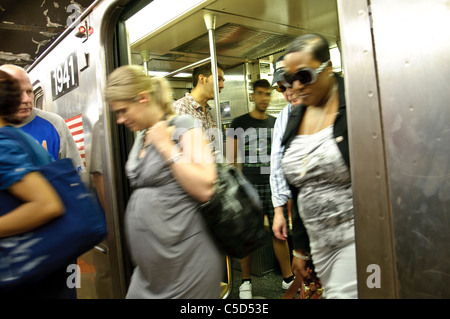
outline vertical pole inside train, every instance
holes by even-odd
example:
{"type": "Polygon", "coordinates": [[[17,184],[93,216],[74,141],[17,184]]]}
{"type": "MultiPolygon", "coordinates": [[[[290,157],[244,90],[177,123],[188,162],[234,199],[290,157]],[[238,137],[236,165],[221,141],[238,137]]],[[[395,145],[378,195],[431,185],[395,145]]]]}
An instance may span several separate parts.
{"type": "Polygon", "coordinates": [[[213,77],[214,93],[214,99],[216,114],[217,134],[215,137],[217,142],[215,143],[216,147],[215,150],[216,152],[220,151],[220,154],[223,154],[223,137],[221,133],[221,117],[219,95],[219,88],[218,77],[217,62],[214,31],[215,29],[216,16],[208,13],[204,15],[204,20],[208,31],[209,39],[212,73],[213,77]]]}
{"type": "MultiPolygon", "coordinates": [[[[217,62],[214,31],[215,29],[216,16],[211,14],[204,14],[204,20],[208,31],[209,39],[210,50],[211,60],[211,66],[213,79],[214,91],[214,100],[216,112],[216,120],[217,130],[215,148],[216,153],[220,151],[218,159],[223,155],[223,138],[221,130],[222,125],[221,121],[221,117],[219,95],[219,82],[218,77],[217,62]]],[[[232,288],[232,270],[231,259],[229,256],[225,256],[227,284],[221,283],[221,298],[226,299],[231,292],[232,288]]]]}
{"type": "Polygon", "coordinates": [[[149,67],[148,69],[149,61],[149,57],[150,53],[149,50],[143,50],[139,52],[141,53],[140,54],[142,59],[145,72],[146,75],[148,75],[149,67]]]}

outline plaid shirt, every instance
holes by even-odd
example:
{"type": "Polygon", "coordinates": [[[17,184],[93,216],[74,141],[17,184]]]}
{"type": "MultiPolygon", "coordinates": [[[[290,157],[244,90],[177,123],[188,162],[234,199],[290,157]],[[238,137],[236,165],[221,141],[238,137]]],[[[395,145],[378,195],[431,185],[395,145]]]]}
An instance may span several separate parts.
{"type": "Polygon", "coordinates": [[[210,141],[214,140],[214,135],[213,130],[216,125],[215,121],[212,115],[211,108],[207,103],[206,106],[206,115],[202,107],[195,99],[190,93],[186,93],[185,97],[175,101],[173,104],[173,109],[176,114],[181,115],[186,114],[192,116],[197,119],[201,120],[203,129],[207,134],[210,141]]]}

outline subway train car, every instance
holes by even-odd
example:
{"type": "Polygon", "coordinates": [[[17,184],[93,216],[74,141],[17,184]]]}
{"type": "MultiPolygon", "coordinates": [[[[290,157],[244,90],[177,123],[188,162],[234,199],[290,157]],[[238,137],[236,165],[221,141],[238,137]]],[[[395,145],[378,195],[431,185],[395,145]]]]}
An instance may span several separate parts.
{"type": "MultiPolygon", "coordinates": [[[[252,104],[249,98],[249,83],[260,78],[272,79],[272,65],[295,37],[312,32],[321,34],[329,41],[335,71],[342,73],[345,82],[355,217],[358,290],[359,298],[450,298],[450,160],[449,99],[450,71],[450,4],[444,0],[425,1],[351,0],[192,0],[145,0],[96,0],[28,69],[35,91],[37,107],[61,115],[67,122],[85,162],[87,172],[82,179],[100,196],[107,218],[108,238],[92,250],[92,261],[79,263],[84,277],[95,272],[97,280],[82,280],[79,298],[121,298],[125,296],[132,269],[123,230],[123,220],[126,204],[131,191],[124,173],[124,165],[134,138],[124,127],[118,126],[103,97],[103,91],[108,74],[121,65],[142,64],[150,74],[168,77],[174,92],[174,98],[178,99],[192,88],[190,73],[195,65],[220,62],[225,68],[225,87],[219,96],[218,91],[212,104],[218,127],[225,128],[232,119],[251,110],[252,104]],[[108,296],[99,294],[102,289],[108,291],[108,296]]],[[[275,116],[286,104],[282,96],[274,92],[269,112],[275,116]]],[[[232,284],[229,272],[224,275],[223,299],[228,297],[232,284]]]]}

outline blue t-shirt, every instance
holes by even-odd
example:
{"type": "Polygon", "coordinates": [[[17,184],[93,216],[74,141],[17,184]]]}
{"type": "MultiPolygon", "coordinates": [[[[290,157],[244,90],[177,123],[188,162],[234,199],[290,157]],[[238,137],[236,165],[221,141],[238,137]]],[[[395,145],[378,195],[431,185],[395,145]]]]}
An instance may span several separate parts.
{"type": "Polygon", "coordinates": [[[48,152],[52,157],[55,161],[59,158],[60,142],[60,136],[54,125],[49,121],[39,116],[36,116],[33,121],[21,127],[22,130],[35,138],[48,152]]]}
{"type": "Polygon", "coordinates": [[[45,149],[35,141],[35,139],[20,129],[9,126],[0,128],[0,189],[6,189],[23,178],[28,173],[39,170],[40,166],[50,163],[53,160],[45,149]],[[21,138],[24,143],[23,144],[3,133],[8,130],[14,132],[21,138]],[[23,148],[28,146],[35,155],[34,158],[29,155],[29,151],[23,148]]]}

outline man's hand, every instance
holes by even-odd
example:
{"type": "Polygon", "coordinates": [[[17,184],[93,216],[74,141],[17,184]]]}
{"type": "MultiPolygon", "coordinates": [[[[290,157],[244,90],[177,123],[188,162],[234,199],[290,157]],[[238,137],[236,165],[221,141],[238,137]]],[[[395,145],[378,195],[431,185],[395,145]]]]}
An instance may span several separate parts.
{"type": "Polygon", "coordinates": [[[284,216],[283,207],[284,206],[279,206],[274,208],[274,216],[272,229],[275,236],[277,238],[281,240],[286,240],[288,237],[287,222],[284,216]]]}

